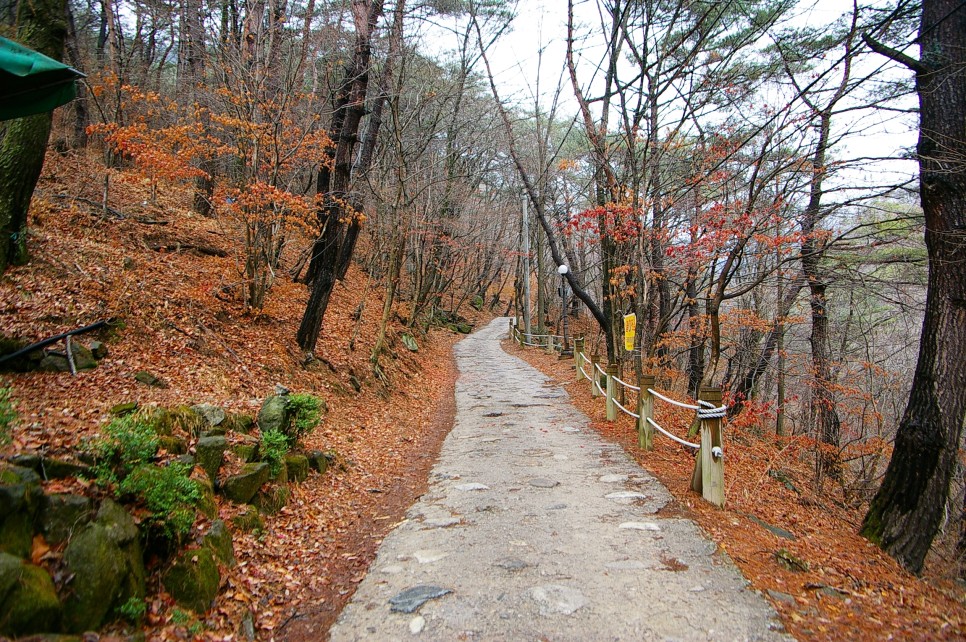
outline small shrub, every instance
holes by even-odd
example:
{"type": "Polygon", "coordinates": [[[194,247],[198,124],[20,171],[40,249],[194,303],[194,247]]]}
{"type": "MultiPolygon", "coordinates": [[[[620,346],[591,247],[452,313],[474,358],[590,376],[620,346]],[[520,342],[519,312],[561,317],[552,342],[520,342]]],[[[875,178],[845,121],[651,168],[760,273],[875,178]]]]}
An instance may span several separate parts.
{"type": "Polygon", "coordinates": [[[310,394],[304,393],[296,393],[288,396],[286,404],[292,416],[291,437],[292,446],[299,442],[303,437],[311,433],[319,423],[324,409],[322,400],[310,394]]]}
{"type": "Polygon", "coordinates": [[[147,607],[146,602],[142,599],[135,596],[132,596],[117,608],[118,613],[133,624],[139,624],[146,613],[147,607]]]}
{"type": "Polygon", "coordinates": [[[179,462],[173,462],[165,467],[147,464],[140,466],[130,473],[120,484],[119,489],[121,493],[135,496],[143,502],[150,513],[149,521],[165,535],[178,541],[190,532],[196,516],[196,508],[202,498],[202,492],[197,481],[190,478],[191,465],[179,462]]]}
{"type": "Polygon", "coordinates": [[[10,431],[11,427],[18,417],[10,398],[10,388],[0,388],[0,446],[7,445],[11,440],[10,431]]]}
{"type": "Polygon", "coordinates": [[[261,435],[260,452],[263,460],[269,463],[272,476],[276,476],[280,471],[284,461],[284,458],[289,449],[289,439],[283,432],[276,430],[265,430],[261,435]]]}
{"type": "Polygon", "coordinates": [[[204,625],[192,614],[179,608],[174,608],[171,614],[171,623],[180,626],[184,626],[190,635],[196,636],[204,630],[204,625]]]}
{"type": "Polygon", "coordinates": [[[88,448],[96,459],[95,470],[98,480],[102,483],[114,483],[123,478],[133,470],[147,462],[157,453],[159,446],[159,439],[153,428],[138,415],[126,415],[112,420],[105,428],[102,436],[91,442],[88,448]]]}

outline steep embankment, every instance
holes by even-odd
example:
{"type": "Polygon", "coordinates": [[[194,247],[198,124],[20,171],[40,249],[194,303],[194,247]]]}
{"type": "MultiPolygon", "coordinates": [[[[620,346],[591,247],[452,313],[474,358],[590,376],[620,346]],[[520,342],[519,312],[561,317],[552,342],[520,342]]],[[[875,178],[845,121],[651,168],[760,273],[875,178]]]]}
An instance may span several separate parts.
{"type": "MultiPolygon", "coordinates": [[[[136,402],[142,406],[209,403],[252,415],[276,383],[325,398],[329,408],[321,426],[307,439],[306,447],[337,452],[337,466],[293,488],[289,504],[257,534],[235,533],[237,567],[229,571],[214,609],[196,621],[182,622],[164,595],[150,599],[144,629],[158,640],[186,634],[188,628],[212,639],[234,634],[249,611],[259,638],[317,639],[359,582],[380,538],[421,491],[429,467],[450,424],[454,372],[450,347],[459,336],[445,330],[418,337],[419,352],[409,352],[398,339],[402,330],[397,320],[390,330],[390,349],[382,364],[389,384],[374,376],[368,361],[383,305],[382,288],[355,267],[335,290],[314,362],[305,365],[294,339],[307,291],[281,271],[261,312],[248,311],[238,299],[241,282],[240,234],[229,221],[191,216],[185,191],[162,193],[156,206],[147,205],[148,185],[112,178],[110,215],[96,207],[104,177],[100,166],[77,157],[50,156],[30,214],[30,264],[10,269],[0,280],[0,328],[5,335],[34,341],[104,319],[115,319],[112,328],[83,339],[104,339],[109,352],[96,369],[79,373],[0,373],[0,385],[9,387],[20,418],[2,455],[32,450],[64,455],[98,432],[117,403],[136,402]],[[142,370],[158,378],[165,386],[147,386],[134,378],[142,370]]],[[[283,255],[283,267],[289,268],[307,242],[294,241],[283,255]]],[[[54,490],[84,491],[79,482],[51,482],[54,490]]],[[[227,521],[239,509],[222,502],[218,515],[227,521]]]]}

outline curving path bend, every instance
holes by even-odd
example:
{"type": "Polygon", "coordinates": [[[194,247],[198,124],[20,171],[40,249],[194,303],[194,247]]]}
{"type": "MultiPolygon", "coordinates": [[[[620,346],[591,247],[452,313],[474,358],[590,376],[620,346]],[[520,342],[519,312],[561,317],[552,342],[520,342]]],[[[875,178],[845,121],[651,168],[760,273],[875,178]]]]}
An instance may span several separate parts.
{"type": "Polygon", "coordinates": [[[543,641],[625,640],[789,640],[768,601],[752,590],[728,558],[691,521],[661,512],[672,500],[667,490],[616,446],[603,441],[587,427],[588,419],[568,403],[567,394],[530,366],[500,349],[508,319],[498,319],[457,344],[456,424],[445,441],[427,493],[408,511],[407,518],[385,538],[368,574],[330,632],[331,640],[520,640],[543,641]]]}

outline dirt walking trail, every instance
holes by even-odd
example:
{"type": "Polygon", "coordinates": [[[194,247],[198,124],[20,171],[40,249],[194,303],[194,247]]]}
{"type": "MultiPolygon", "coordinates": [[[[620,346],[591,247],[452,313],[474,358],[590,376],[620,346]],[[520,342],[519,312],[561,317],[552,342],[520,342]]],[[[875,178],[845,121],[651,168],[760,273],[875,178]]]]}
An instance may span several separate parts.
{"type": "Polygon", "coordinates": [[[499,319],[457,344],[456,423],[431,474],[429,490],[383,542],[366,578],[330,632],[331,640],[581,640],[788,640],[770,604],[750,588],[730,560],[690,521],[676,516],[669,492],[614,445],[602,441],[587,425],[588,419],[569,403],[566,393],[526,363],[503,352],[499,342],[506,335],[507,319],[499,319]]]}

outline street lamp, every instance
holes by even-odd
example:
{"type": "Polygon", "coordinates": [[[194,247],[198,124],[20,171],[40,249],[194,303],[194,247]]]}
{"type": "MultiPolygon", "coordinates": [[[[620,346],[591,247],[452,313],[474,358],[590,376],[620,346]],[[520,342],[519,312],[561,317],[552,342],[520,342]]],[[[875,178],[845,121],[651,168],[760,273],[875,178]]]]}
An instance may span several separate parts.
{"type": "Polygon", "coordinates": [[[559,266],[557,270],[561,277],[562,310],[561,314],[563,333],[563,343],[561,355],[567,355],[571,354],[568,341],[568,332],[567,293],[567,286],[566,275],[569,271],[568,265],[564,264],[559,266]]]}

